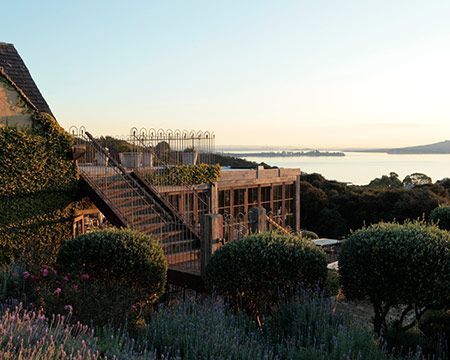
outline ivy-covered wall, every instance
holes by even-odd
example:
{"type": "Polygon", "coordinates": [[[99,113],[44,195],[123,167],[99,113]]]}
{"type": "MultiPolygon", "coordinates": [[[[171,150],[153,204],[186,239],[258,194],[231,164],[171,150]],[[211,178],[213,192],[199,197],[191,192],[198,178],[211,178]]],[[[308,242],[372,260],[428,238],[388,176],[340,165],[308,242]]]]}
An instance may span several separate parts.
{"type": "Polygon", "coordinates": [[[33,117],[32,126],[27,128],[0,128],[0,256],[31,267],[52,263],[63,240],[71,237],[74,205],[77,189],[77,180],[75,171],[70,160],[72,140],[49,114],[35,113],[33,117]]]}

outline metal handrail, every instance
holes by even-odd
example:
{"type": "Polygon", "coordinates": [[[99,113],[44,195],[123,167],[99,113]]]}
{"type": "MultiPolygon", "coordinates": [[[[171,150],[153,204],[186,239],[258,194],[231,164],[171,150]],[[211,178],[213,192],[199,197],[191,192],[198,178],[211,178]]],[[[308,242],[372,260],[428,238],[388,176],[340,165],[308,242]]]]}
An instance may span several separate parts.
{"type": "MultiPolygon", "coordinates": [[[[121,172],[127,183],[135,188],[139,189],[141,193],[137,192],[140,196],[140,198],[150,205],[148,198],[143,194],[147,194],[146,190],[142,188],[142,187],[137,181],[133,179],[127,171],[113,158],[110,155],[104,147],[99,144],[97,140],[88,132],[85,132],[86,135],[91,142],[95,149],[103,154],[114,166],[116,168],[121,172]]],[[[155,205],[167,218],[165,219],[160,216],[161,220],[165,221],[166,220],[173,220],[171,216],[155,201],[151,201],[151,205],[155,205]]],[[[160,215],[160,213],[157,214],[160,215]]]]}
{"type": "MultiPolygon", "coordinates": [[[[169,169],[170,167],[171,166],[164,161],[159,158],[154,151],[152,151],[152,154],[158,162],[158,163],[162,165],[164,169],[169,169]]],[[[191,192],[195,192],[195,186],[190,187],[188,184],[184,184],[181,178],[176,175],[177,176],[177,180],[179,180],[182,187],[184,187],[186,191],[191,192]]],[[[146,144],[145,143],[142,139],[134,134],[131,135],[146,149],[148,150],[154,150],[146,144]]],[[[211,209],[211,200],[209,196],[208,195],[209,200],[208,203],[199,197],[201,196],[197,196],[197,200],[199,201],[209,209],[211,209]]],[[[174,208],[173,209],[177,212],[184,218],[184,215],[182,214],[174,208]]],[[[150,183],[149,186],[153,186],[150,183]]],[[[188,222],[189,221],[185,219],[185,221],[187,221],[188,222]]],[[[157,191],[156,188],[155,191],[157,191]]]]}
{"type": "Polygon", "coordinates": [[[266,219],[268,223],[274,227],[279,231],[287,235],[292,235],[292,234],[289,230],[284,227],[280,225],[270,217],[267,215],[266,214],[266,219]]]}
{"type": "MultiPolygon", "coordinates": [[[[108,152],[89,132],[85,132],[89,139],[97,150],[101,152],[112,162],[114,166],[120,170],[129,183],[140,190],[141,194],[141,198],[148,203],[147,198],[148,191],[137,181],[125,169],[117,160],[110,156],[108,152]]],[[[147,182],[144,184],[155,194],[164,205],[165,207],[170,209],[171,213],[168,213],[166,209],[157,202],[152,199],[152,204],[157,206],[160,211],[166,216],[168,216],[168,220],[173,221],[176,219],[182,222],[182,224],[188,228],[195,236],[199,236],[198,232],[188,223],[184,220],[170,202],[166,201],[156,189],[150,184],[147,182]]],[[[160,213],[156,212],[160,217],[164,222],[164,219],[160,215],[160,213]]]]}

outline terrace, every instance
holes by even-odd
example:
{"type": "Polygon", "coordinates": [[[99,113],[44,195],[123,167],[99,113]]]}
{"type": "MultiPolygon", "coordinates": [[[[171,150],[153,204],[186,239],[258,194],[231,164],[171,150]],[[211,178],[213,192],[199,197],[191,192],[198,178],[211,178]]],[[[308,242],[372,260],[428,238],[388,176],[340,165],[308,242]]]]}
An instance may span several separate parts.
{"type": "Polygon", "coordinates": [[[74,236],[89,231],[97,226],[106,226],[110,224],[121,227],[129,227],[157,238],[162,245],[172,270],[197,275],[201,274],[212,252],[227,242],[237,240],[253,232],[276,229],[285,233],[300,231],[300,169],[238,169],[222,168],[215,163],[215,135],[209,132],[191,131],[138,130],[134,127],[126,137],[94,137],[83,128],[71,128],[70,132],[76,140],[74,155],[75,162],[84,184],[85,190],[96,207],[78,211],[74,225],[74,236]],[[210,245],[204,243],[209,238],[210,245]]]}

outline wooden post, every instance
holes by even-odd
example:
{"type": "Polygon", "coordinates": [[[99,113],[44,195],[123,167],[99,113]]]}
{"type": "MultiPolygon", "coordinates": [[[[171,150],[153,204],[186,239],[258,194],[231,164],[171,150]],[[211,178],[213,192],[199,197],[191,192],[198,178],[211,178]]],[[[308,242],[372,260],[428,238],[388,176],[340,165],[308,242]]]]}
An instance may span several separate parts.
{"type": "Polygon", "coordinates": [[[266,209],[263,207],[254,207],[250,209],[248,213],[249,225],[251,233],[261,233],[267,231],[266,209]]]}
{"type": "Polygon", "coordinates": [[[222,215],[218,214],[207,214],[203,216],[201,224],[201,257],[201,275],[204,279],[207,264],[212,255],[213,251],[213,244],[214,244],[223,237],[223,220],[222,215]]]}
{"type": "Polygon", "coordinates": [[[210,207],[211,205],[210,213],[213,214],[217,214],[218,212],[219,202],[218,183],[216,182],[217,183],[212,183],[210,186],[210,198],[211,202],[210,207]]]}
{"type": "Polygon", "coordinates": [[[295,188],[295,230],[298,234],[299,233],[301,232],[300,215],[300,175],[296,175],[295,188]]]}

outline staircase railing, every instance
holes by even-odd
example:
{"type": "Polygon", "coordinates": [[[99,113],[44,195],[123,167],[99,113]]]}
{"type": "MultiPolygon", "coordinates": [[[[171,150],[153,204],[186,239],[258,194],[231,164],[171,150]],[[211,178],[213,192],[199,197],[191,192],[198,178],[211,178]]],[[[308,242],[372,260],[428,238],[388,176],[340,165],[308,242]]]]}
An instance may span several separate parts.
{"type": "MultiPolygon", "coordinates": [[[[212,206],[211,202],[211,198],[207,193],[205,196],[206,200],[202,199],[199,195],[196,190],[196,186],[188,184],[183,180],[179,174],[175,173],[174,175],[181,188],[188,194],[192,194],[196,197],[197,203],[201,204],[205,208],[210,212],[212,206]]],[[[173,166],[157,156],[156,152],[146,142],[142,135],[138,135],[132,131],[131,136],[133,141],[136,142],[141,146],[148,152],[152,154],[154,160],[156,160],[159,166],[165,170],[169,170],[173,166]]],[[[195,222],[188,217],[186,213],[182,213],[175,209],[171,203],[167,201],[175,212],[177,212],[184,222],[195,228],[195,222]]],[[[155,187],[153,187],[159,194],[167,199],[167,196],[163,193],[159,192],[155,187]]],[[[149,186],[153,186],[149,181],[145,181],[149,186]]],[[[138,175],[142,178],[142,175],[137,171],[138,175]]]]}
{"type": "Polygon", "coordinates": [[[283,234],[288,235],[292,235],[292,232],[288,229],[277,223],[273,218],[268,215],[266,215],[266,219],[270,229],[270,227],[271,227],[283,234]]]}
{"type": "MultiPolygon", "coordinates": [[[[114,210],[128,227],[136,228],[138,224],[138,219],[141,219],[147,215],[152,215],[159,222],[178,228],[183,227],[191,233],[193,239],[198,239],[198,234],[178,216],[177,212],[172,209],[170,204],[160,197],[157,192],[149,186],[147,189],[136,179],[113,157],[109,153],[91,134],[83,129],[72,129],[72,133],[77,139],[79,145],[84,145],[87,151],[83,158],[78,160],[79,164],[78,168],[86,182],[100,194],[105,202],[114,210]],[[116,190],[116,194],[119,196],[121,191],[125,191],[128,198],[132,200],[127,209],[128,211],[131,205],[131,211],[126,212],[111,200],[111,196],[114,196],[114,186],[121,182],[123,186],[116,190]],[[144,213],[137,215],[135,211],[140,207],[144,209],[144,213]],[[149,190],[153,190],[153,194],[149,194],[149,190]]],[[[159,234],[162,235],[162,229],[159,234]]]]}

